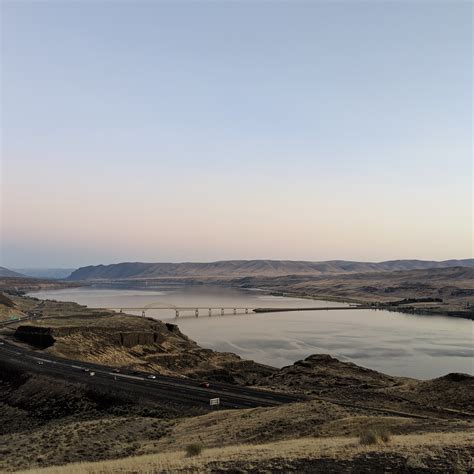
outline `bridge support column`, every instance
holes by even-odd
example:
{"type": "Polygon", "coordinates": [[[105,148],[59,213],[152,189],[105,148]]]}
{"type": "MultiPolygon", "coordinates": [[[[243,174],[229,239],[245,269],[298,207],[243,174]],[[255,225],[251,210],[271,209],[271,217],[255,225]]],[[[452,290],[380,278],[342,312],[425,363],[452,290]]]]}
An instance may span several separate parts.
{"type": "Polygon", "coordinates": [[[210,307],[208,311],[209,317],[210,317],[212,313],[212,311],[210,307]]]}
{"type": "Polygon", "coordinates": [[[176,309],[175,312],[175,317],[178,318],[179,316],[179,310],[176,309]]]}
{"type": "Polygon", "coordinates": [[[249,311],[247,307],[245,310],[245,314],[248,314],[249,311]]]}
{"type": "Polygon", "coordinates": [[[195,317],[197,318],[199,315],[199,310],[197,309],[195,309],[195,317]]]}
{"type": "Polygon", "coordinates": [[[233,313],[235,316],[236,312],[236,308],[233,309],[233,313]]]}
{"type": "Polygon", "coordinates": [[[221,315],[224,315],[224,308],[221,308],[221,315]]]}
{"type": "Polygon", "coordinates": [[[146,315],[144,309],[142,312],[142,317],[146,317],[144,316],[146,315]]]}

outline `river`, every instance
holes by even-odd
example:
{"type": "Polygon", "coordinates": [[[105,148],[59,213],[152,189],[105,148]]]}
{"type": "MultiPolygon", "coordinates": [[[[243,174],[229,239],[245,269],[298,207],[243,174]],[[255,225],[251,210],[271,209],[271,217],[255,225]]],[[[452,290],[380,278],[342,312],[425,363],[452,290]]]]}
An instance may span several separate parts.
{"type": "MultiPolygon", "coordinates": [[[[202,346],[216,350],[233,352],[245,358],[277,367],[286,366],[313,353],[323,353],[392,375],[429,379],[451,372],[473,373],[473,322],[465,319],[433,316],[419,316],[379,310],[350,310],[308,311],[228,315],[220,316],[217,311],[210,318],[206,310],[199,318],[194,318],[194,312],[181,313],[177,320],[173,310],[148,310],[147,316],[177,323],[182,331],[202,346]]],[[[140,307],[155,303],[167,306],[289,307],[342,306],[338,303],[267,295],[257,290],[246,290],[200,285],[165,285],[152,289],[118,289],[98,287],[87,287],[37,292],[30,294],[39,298],[72,301],[92,307],[140,307]]]]}

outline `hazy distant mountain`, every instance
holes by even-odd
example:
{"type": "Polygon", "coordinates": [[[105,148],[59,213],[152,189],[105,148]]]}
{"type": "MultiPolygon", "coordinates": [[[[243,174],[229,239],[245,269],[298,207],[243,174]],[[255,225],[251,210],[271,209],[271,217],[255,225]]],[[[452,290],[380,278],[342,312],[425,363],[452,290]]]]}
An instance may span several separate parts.
{"type": "Polygon", "coordinates": [[[62,279],[66,278],[71,275],[75,268],[23,268],[19,269],[14,269],[24,275],[30,276],[35,278],[58,279],[62,279]]]}
{"type": "Polygon", "coordinates": [[[474,267],[474,259],[466,259],[464,260],[431,261],[413,260],[396,260],[376,263],[343,261],[339,260],[319,262],[276,260],[241,260],[221,261],[206,263],[123,263],[82,267],[74,271],[68,279],[73,280],[132,279],[140,279],[166,277],[228,277],[253,276],[315,275],[374,272],[387,271],[453,267],[457,266],[474,267]]]}
{"type": "Polygon", "coordinates": [[[8,269],[4,267],[0,267],[0,277],[8,277],[25,278],[25,275],[16,272],[8,269]]]}

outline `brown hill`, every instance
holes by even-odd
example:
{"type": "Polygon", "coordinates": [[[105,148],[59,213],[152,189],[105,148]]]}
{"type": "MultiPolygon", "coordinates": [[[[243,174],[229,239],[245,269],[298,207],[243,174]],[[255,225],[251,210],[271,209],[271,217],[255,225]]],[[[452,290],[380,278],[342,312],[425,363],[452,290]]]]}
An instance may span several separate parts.
{"type": "Polygon", "coordinates": [[[175,277],[206,277],[233,278],[241,276],[272,276],[295,275],[321,275],[372,272],[378,272],[434,268],[461,267],[474,267],[474,259],[467,259],[463,260],[432,261],[410,260],[398,260],[375,263],[367,262],[356,262],[339,260],[319,262],[279,260],[237,260],[202,263],[189,262],[183,263],[141,263],[141,262],[91,266],[79,268],[70,275],[69,280],[106,280],[129,279],[143,279],[175,277]]]}

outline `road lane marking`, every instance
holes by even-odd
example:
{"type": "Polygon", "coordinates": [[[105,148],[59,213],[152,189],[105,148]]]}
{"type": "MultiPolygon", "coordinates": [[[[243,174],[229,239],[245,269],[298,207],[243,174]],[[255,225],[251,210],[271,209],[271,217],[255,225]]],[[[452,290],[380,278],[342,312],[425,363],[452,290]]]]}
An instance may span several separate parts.
{"type": "Polygon", "coordinates": [[[56,361],[54,361],[47,359],[40,358],[32,356],[32,358],[38,361],[46,362],[51,363],[56,363],[56,361]]]}
{"type": "Polygon", "coordinates": [[[111,372],[106,373],[109,375],[131,379],[143,381],[145,380],[145,378],[134,376],[123,374],[122,374],[111,372]]]}

